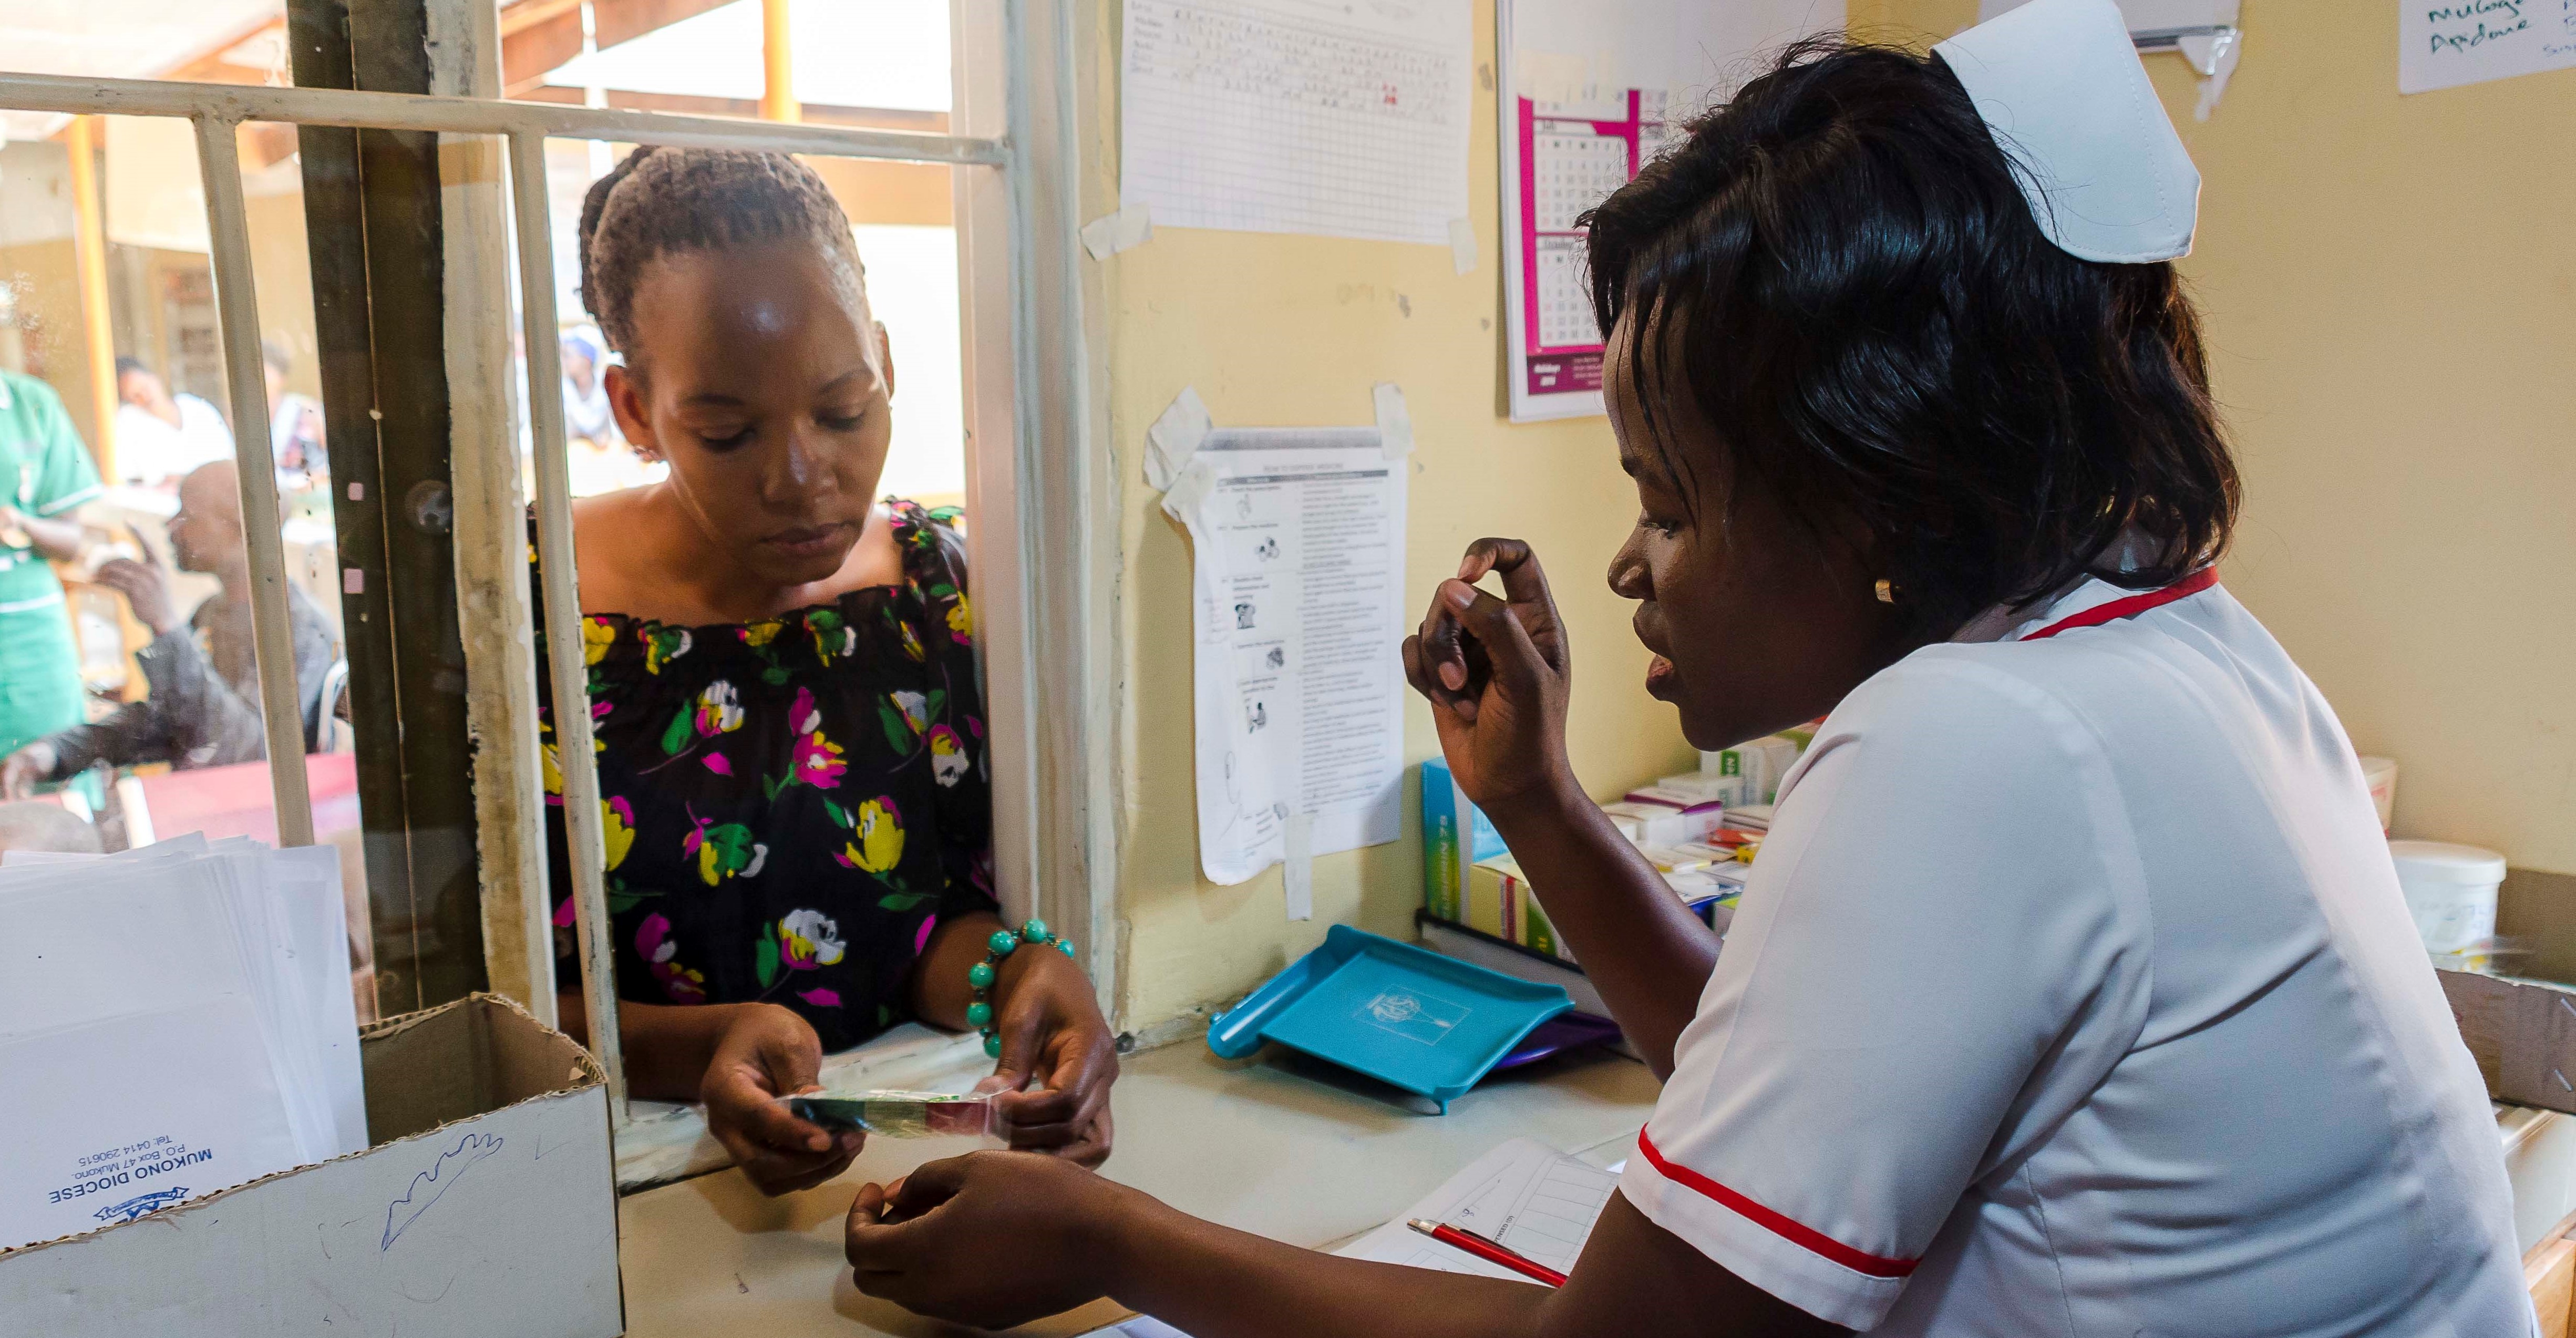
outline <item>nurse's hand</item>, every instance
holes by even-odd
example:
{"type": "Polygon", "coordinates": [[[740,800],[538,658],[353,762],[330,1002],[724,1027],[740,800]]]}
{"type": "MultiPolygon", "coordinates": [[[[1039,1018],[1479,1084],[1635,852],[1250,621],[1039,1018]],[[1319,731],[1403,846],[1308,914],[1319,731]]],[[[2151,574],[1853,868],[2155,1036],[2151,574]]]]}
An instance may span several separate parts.
{"type": "Polygon", "coordinates": [[[890,1189],[873,1184],[861,1187],[845,1225],[845,1250],[858,1290],[924,1315],[987,1329],[1001,1329],[1069,1310],[1108,1294],[1118,1221],[1143,1195],[1056,1159],[1011,1152],[979,1152],[923,1165],[890,1189]]]}
{"type": "Polygon", "coordinates": [[[1470,799],[1490,813],[1524,796],[1555,796],[1572,782],[1565,750],[1565,715],[1570,686],[1570,654],[1564,630],[1537,557],[1524,542],[1486,537],[1469,545],[1456,578],[1442,583],[1418,632],[1403,643],[1404,662],[1412,686],[1429,700],[1441,745],[1453,775],[1470,799]],[[1471,584],[1489,572],[1499,574],[1505,597],[1498,600],[1471,584]]]}
{"type": "Polygon", "coordinates": [[[1115,1039],[1099,1011],[1091,984],[1073,960],[1051,947],[1023,946],[1005,962],[999,983],[996,1028],[1003,1047],[995,1073],[978,1090],[1005,1092],[996,1101],[1012,1149],[1044,1152],[1089,1167],[1096,1167],[1108,1157],[1113,1139],[1109,1095],[1119,1071],[1115,1039]]]}
{"type": "Polygon", "coordinates": [[[777,1097],[816,1089],[821,1053],[819,1039],[809,1024],[785,1007],[758,1004],[741,1006],[717,1042],[699,1091],[710,1130],[757,1188],[773,1196],[810,1188],[840,1175],[860,1150],[864,1136],[854,1131],[836,1134],[792,1115],[777,1097]]]}

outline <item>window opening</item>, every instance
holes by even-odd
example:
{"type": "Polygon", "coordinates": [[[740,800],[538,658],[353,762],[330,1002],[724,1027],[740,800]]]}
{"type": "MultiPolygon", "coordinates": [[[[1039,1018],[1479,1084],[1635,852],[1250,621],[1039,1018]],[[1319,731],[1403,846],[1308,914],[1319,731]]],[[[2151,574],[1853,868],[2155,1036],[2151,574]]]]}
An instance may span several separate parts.
{"type": "MultiPolygon", "coordinates": [[[[55,163],[68,190],[77,164],[95,170],[105,127],[97,116],[173,118],[190,128],[198,160],[207,246],[203,269],[150,254],[174,248],[130,242],[119,253],[102,231],[89,245],[74,244],[70,280],[107,319],[85,321],[81,339],[65,342],[28,317],[50,299],[35,282],[11,282],[0,317],[0,357],[14,366],[50,359],[66,378],[93,377],[73,389],[79,412],[108,425],[89,461],[116,470],[112,360],[120,327],[131,342],[154,330],[163,341],[161,382],[217,389],[222,398],[202,397],[228,420],[254,422],[275,417],[261,345],[283,332],[279,393],[329,399],[299,359],[298,329],[274,330],[274,316],[306,305],[291,279],[263,273],[255,252],[253,201],[277,198],[269,189],[285,157],[274,151],[283,127],[364,127],[505,140],[519,263],[529,268],[516,290],[527,376],[539,545],[568,559],[569,460],[564,452],[561,277],[556,272],[548,140],[579,141],[585,167],[599,156],[588,146],[651,143],[780,149],[826,162],[836,175],[857,168],[919,167],[957,179],[957,217],[937,218],[936,189],[914,191],[915,213],[857,222],[873,271],[922,275],[917,317],[924,345],[945,338],[969,350],[956,389],[915,387],[909,401],[958,400],[957,429],[916,408],[912,416],[952,447],[972,429],[981,443],[958,462],[893,487],[938,497],[934,483],[957,477],[963,494],[999,500],[999,556],[975,555],[988,657],[998,647],[1007,680],[993,689],[996,730],[1025,730],[1027,708],[1040,694],[1028,671],[1040,640],[1054,636],[1081,656],[1083,642],[1036,617],[1041,601],[1017,527],[1059,487],[1050,480],[1021,480],[1034,448],[1033,419],[1057,411],[1063,397],[1014,392],[1021,369],[1062,366],[1061,350],[1069,345],[1071,222],[1065,200],[1022,178],[1005,141],[905,129],[836,125],[820,116],[803,125],[729,123],[663,113],[629,114],[597,108],[269,87],[234,79],[232,87],[0,72],[0,106],[17,126],[30,116],[90,143],[84,156],[67,144],[55,163]],[[961,252],[976,271],[971,308],[957,299],[961,252]],[[1051,286],[1029,289],[1016,273],[1024,262],[1047,269],[1051,286]],[[968,215],[984,227],[983,240],[970,243],[956,230],[968,215]],[[1032,214],[1047,220],[1043,247],[1027,234],[1032,214]],[[1031,327],[1043,319],[1058,333],[1041,341],[1031,327]],[[93,372],[103,342],[110,371],[93,372]],[[937,290],[945,284],[947,316],[941,321],[937,290]]],[[[282,501],[273,486],[239,489],[263,735],[280,756],[306,747],[293,652],[297,562],[290,560],[289,529],[298,519],[326,523],[345,481],[331,475],[311,468],[282,501]]],[[[283,844],[310,842],[334,795],[301,767],[269,768],[270,817],[283,844]]],[[[576,893],[587,923],[606,923],[598,872],[600,824],[585,765],[565,767],[569,824],[591,858],[574,860],[576,893]]],[[[1008,20],[978,3],[976,17],[961,24],[993,42],[978,104],[989,132],[1001,129],[1000,37],[1008,20]]],[[[579,697],[577,601],[558,599],[550,643],[571,648],[538,669],[579,697]]],[[[1006,866],[1036,870],[1034,806],[1024,803],[998,823],[997,846],[1006,866]]],[[[996,769],[1025,768],[1028,793],[1037,793],[1041,768],[1072,776],[1099,759],[1049,761],[1032,737],[996,760],[996,769]]],[[[278,458],[265,435],[236,439],[235,456],[273,483],[278,458]]],[[[611,995],[606,956],[595,943],[584,945],[584,991],[596,1002],[611,995]]],[[[300,559],[304,583],[331,591],[336,572],[326,550],[300,559]]],[[[594,1036],[594,1046],[614,1070],[617,1049],[613,1029],[594,1036]]],[[[566,752],[581,755],[583,721],[567,720],[566,752]]],[[[315,742],[328,749],[346,741],[325,724],[315,742]]],[[[1052,862],[1078,869],[1087,852],[1075,849],[1052,862]]],[[[103,658],[111,658],[118,631],[99,633],[103,658]]],[[[19,249],[13,234],[0,225],[0,253],[19,249]]],[[[290,440],[301,430],[301,414],[288,414],[290,440]]],[[[1092,936],[1095,963],[1105,958],[1102,936],[1092,936]]],[[[925,350],[915,367],[947,362],[925,350]]],[[[1075,444],[1080,434],[1069,426],[1055,440],[1075,444]]],[[[1082,745],[1086,721],[1066,733],[1082,745]]],[[[880,279],[888,298],[903,287],[880,279]]],[[[570,577],[569,560],[549,565],[570,577]]],[[[1048,523],[1081,525],[1079,515],[1048,523]]]]}

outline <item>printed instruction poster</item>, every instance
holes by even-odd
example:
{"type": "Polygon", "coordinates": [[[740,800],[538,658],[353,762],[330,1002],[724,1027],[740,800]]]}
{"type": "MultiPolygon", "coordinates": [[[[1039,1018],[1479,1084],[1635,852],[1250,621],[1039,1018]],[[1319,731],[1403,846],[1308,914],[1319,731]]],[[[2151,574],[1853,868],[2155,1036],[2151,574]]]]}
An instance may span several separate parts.
{"type": "Polygon", "coordinates": [[[1407,463],[1388,457],[1380,429],[1219,429],[1210,432],[1164,498],[1164,509],[1189,529],[1193,550],[1195,768],[1201,868],[1210,882],[1238,884],[1289,856],[1292,827],[1309,833],[1311,856],[1393,841],[1399,837],[1405,683],[1401,670],[1407,463]]]}
{"type": "Polygon", "coordinates": [[[1498,0],[1498,116],[1509,418],[1530,421],[1602,414],[1602,338],[1594,317],[1582,214],[1635,176],[1684,120],[1706,108],[1757,68],[1761,54],[1814,31],[1841,29],[1845,15],[1841,0],[1743,0],[1721,5],[1678,0],[1498,0]]]}

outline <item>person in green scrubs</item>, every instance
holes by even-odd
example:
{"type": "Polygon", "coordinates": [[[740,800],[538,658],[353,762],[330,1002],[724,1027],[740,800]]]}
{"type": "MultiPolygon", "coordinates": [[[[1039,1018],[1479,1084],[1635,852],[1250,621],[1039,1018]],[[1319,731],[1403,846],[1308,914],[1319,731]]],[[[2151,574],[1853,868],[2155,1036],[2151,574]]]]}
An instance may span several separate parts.
{"type": "Polygon", "coordinates": [[[0,756],[53,731],[84,722],[82,681],[63,588],[48,562],[76,558],[85,540],[71,513],[103,491],[95,465],[55,391],[37,379],[0,370],[0,756]]]}

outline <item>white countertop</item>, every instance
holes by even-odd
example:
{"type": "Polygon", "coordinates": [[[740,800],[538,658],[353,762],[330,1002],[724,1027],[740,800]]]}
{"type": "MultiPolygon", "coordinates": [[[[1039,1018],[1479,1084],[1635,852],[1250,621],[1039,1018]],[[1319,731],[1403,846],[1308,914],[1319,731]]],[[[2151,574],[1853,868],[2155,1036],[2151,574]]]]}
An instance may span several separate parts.
{"type": "MultiPolygon", "coordinates": [[[[1227,1063],[1193,1040],[1127,1059],[1115,1095],[1119,1148],[1103,1172],[1205,1218],[1304,1246],[1331,1246],[1385,1222],[1481,1153],[1510,1137],[1527,1135],[1606,1166],[1625,1157],[1658,1089],[1644,1065],[1603,1052],[1493,1076],[1442,1116],[1392,1090],[1292,1053],[1249,1064],[1227,1063]]],[[[837,1182],[797,1195],[767,1200],[730,1169],[630,1195],[621,1204],[621,1253],[629,1333],[639,1338],[737,1332],[771,1338],[962,1333],[859,1295],[848,1281],[839,1238],[847,1207],[858,1183],[893,1179],[919,1163],[969,1149],[965,1141],[879,1141],[837,1182]]],[[[2576,1207],[2576,1122],[2554,1113],[2499,1106],[2499,1127],[2527,1237],[2576,1207]]],[[[871,1062],[904,1079],[933,1060],[953,1061],[949,1045],[913,1037],[871,1062]]],[[[1051,1337],[1084,1333],[1124,1313],[1104,1303],[1019,1331],[1051,1337]]],[[[693,1116],[673,1111],[674,1134],[662,1156],[683,1158],[697,1137],[693,1116]]]]}
{"type": "MultiPolygon", "coordinates": [[[[1221,1061],[1196,1039],[1127,1059],[1114,1095],[1118,1149],[1102,1172],[1204,1218],[1309,1247],[1333,1244],[1388,1220],[1477,1156],[1508,1138],[1525,1135],[1606,1164],[1620,1159],[1651,1109],[1658,1085],[1643,1064],[1608,1054],[1548,1061],[1491,1077],[1440,1116],[1396,1104],[1404,1095],[1291,1053],[1244,1065],[1221,1061]]],[[[621,1260],[630,1335],[758,1334],[762,1338],[961,1333],[861,1295],[849,1284],[841,1246],[842,1223],[856,1187],[972,1146],[947,1140],[877,1141],[832,1185],[767,1200],[731,1169],[630,1195],[621,1204],[621,1260]]],[[[1019,1332],[1048,1335],[1081,1334],[1124,1313],[1104,1303],[1019,1332]]]]}

